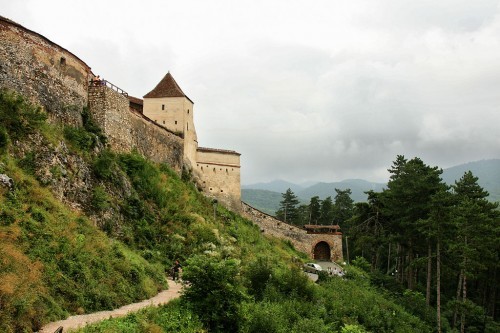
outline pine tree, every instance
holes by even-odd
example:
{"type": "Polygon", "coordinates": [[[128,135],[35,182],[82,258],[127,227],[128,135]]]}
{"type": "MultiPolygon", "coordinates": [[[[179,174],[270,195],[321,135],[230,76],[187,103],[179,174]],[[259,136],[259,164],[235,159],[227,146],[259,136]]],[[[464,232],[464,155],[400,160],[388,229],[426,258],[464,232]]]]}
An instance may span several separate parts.
{"type": "Polygon", "coordinates": [[[284,222],[293,224],[298,222],[298,207],[299,201],[297,197],[289,187],[286,192],[281,194],[283,199],[280,203],[280,207],[276,213],[276,217],[284,222]]]}

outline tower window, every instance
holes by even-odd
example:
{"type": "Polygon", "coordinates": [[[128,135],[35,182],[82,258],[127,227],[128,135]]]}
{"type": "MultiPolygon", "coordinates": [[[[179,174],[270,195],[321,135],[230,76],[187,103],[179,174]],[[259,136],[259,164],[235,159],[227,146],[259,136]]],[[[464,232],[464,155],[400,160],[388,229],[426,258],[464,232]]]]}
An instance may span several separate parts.
{"type": "Polygon", "coordinates": [[[165,120],[163,120],[163,124],[165,124],[165,120]]]}
{"type": "Polygon", "coordinates": [[[190,112],[189,108],[187,111],[188,115],[190,112]]]}
{"type": "Polygon", "coordinates": [[[60,65],[64,66],[65,64],[66,66],[66,59],[63,57],[61,57],[60,60],[60,65]]]}
{"type": "Polygon", "coordinates": [[[177,125],[177,121],[175,121],[175,125],[177,125]]]}
{"type": "Polygon", "coordinates": [[[162,110],[165,110],[165,106],[166,105],[162,104],[162,110]]]}

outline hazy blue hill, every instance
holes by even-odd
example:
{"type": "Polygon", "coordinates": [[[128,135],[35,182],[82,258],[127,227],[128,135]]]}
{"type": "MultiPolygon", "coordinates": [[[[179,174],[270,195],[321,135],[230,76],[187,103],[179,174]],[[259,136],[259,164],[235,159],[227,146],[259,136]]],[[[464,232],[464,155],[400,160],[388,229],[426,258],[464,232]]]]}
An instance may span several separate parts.
{"type": "Polygon", "coordinates": [[[263,212],[274,216],[279,207],[279,203],[282,199],[281,193],[277,192],[259,189],[242,189],[241,193],[242,197],[242,201],[247,203],[253,207],[263,212]]]}
{"type": "Polygon", "coordinates": [[[460,179],[464,174],[466,172],[470,170],[479,179],[477,183],[490,193],[490,200],[495,201],[500,201],[500,159],[491,159],[489,160],[482,160],[459,165],[449,168],[443,170],[443,180],[450,185],[455,183],[455,181],[460,179]]]}
{"type": "MultiPolygon", "coordinates": [[[[297,195],[302,202],[308,203],[313,196],[318,196],[323,199],[329,196],[335,198],[335,187],[342,190],[350,188],[352,192],[351,198],[356,202],[361,202],[366,201],[367,196],[364,192],[371,190],[378,192],[382,191],[386,184],[370,182],[362,179],[351,179],[338,182],[332,182],[330,183],[322,182],[306,187],[281,180],[244,186],[242,188],[242,200],[262,211],[272,215],[279,208],[279,203],[282,199],[281,194],[289,188],[297,195]]],[[[479,184],[490,193],[489,199],[493,201],[500,201],[500,159],[491,159],[472,162],[448,168],[443,170],[443,179],[446,183],[451,184],[462,177],[465,172],[469,170],[479,179],[479,184]]]]}
{"type": "Polygon", "coordinates": [[[277,181],[264,184],[256,184],[247,186],[243,186],[242,193],[242,200],[252,206],[268,214],[273,215],[279,207],[279,203],[282,199],[281,193],[283,193],[290,187],[303,203],[309,203],[311,197],[318,195],[322,200],[328,196],[335,197],[335,188],[344,189],[350,188],[352,192],[351,198],[356,202],[362,201],[366,201],[366,195],[364,192],[370,190],[381,191],[384,184],[377,183],[373,183],[363,180],[355,179],[357,180],[345,180],[341,182],[325,183],[318,183],[307,188],[303,189],[298,185],[282,181],[277,181]],[[277,188],[284,189],[272,191],[265,188],[274,188],[271,184],[275,184],[277,188]],[[259,186],[265,187],[259,189],[259,186]],[[293,188],[300,189],[297,191],[293,188]],[[280,183],[283,186],[279,187],[280,183]]]}
{"type": "Polygon", "coordinates": [[[332,199],[336,196],[335,188],[342,190],[351,189],[352,194],[351,197],[355,202],[359,202],[366,201],[367,196],[364,192],[369,191],[367,190],[381,191],[385,184],[368,182],[369,181],[358,179],[352,179],[339,182],[325,183],[320,183],[316,184],[296,193],[296,195],[305,200],[309,201],[312,196],[319,196],[321,200],[331,195],[332,199]]]}
{"type": "Polygon", "coordinates": [[[248,185],[244,185],[243,184],[242,189],[254,189],[271,191],[280,193],[284,193],[289,188],[295,193],[304,189],[304,187],[300,185],[289,182],[282,180],[275,180],[270,182],[264,183],[259,183],[248,185]]]}

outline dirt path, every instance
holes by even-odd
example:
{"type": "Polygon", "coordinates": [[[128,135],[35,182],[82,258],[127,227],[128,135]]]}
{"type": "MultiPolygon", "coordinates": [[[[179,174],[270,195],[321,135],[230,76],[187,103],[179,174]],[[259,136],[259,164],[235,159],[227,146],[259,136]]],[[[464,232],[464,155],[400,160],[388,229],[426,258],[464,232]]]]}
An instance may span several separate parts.
{"type": "Polygon", "coordinates": [[[64,320],[50,323],[44,326],[38,333],[53,333],[62,325],[65,333],[69,330],[85,326],[105,319],[126,316],[128,313],[136,311],[149,306],[157,306],[166,303],[172,299],[179,297],[181,288],[181,284],[175,282],[171,280],[168,280],[169,289],[161,292],[155,296],[149,299],[136,303],[129,304],[114,310],[104,311],[88,314],[71,316],[64,320]]]}

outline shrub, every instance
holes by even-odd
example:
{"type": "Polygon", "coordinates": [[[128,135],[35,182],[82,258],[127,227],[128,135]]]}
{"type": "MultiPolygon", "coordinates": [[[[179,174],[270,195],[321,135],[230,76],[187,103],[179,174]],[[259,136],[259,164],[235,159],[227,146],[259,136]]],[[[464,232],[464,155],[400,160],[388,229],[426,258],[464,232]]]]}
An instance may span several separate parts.
{"type": "Polygon", "coordinates": [[[210,332],[234,332],[238,331],[238,327],[241,319],[240,304],[245,298],[243,291],[238,278],[240,269],[238,261],[233,259],[225,260],[221,260],[213,256],[201,255],[195,255],[186,262],[182,278],[189,284],[189,288],[186,288],[183,293],[182,298],[187,306],[193,310],[205,324],[210,332]]]}
{"type": "Polygon", "coordinates": [[[93,189],[91,200],[91,205],[94,210],[98,212],[103,210],[109,207],[109,199],[107,194],[105,190],[102,186],[98,186],[93,189]]]}
{"type": "Polygon", "coordinates": [[[41,107],[35,106],[25,100],[22,96],[17,94],[14,92],[2,89],[0,91],[0,122],[12,139],[17,140],[35,132],[46,121],[47,117],[41,107]]]}
{"type": "Polygon", "coordinates": [[[0,152],[1,152],[6,149],[9,143],[9,137],[6,129],[2,126],[0,126],[0,152]]]}
{"type": "Polygon", "coordinates": [[[77,149],[84,151],[88,151],[96,147],[98,141],[97,137],[93,134],[88,132],[83,128],[79,127],[66,126],[64,129],[64,137],[77,149]]]}

